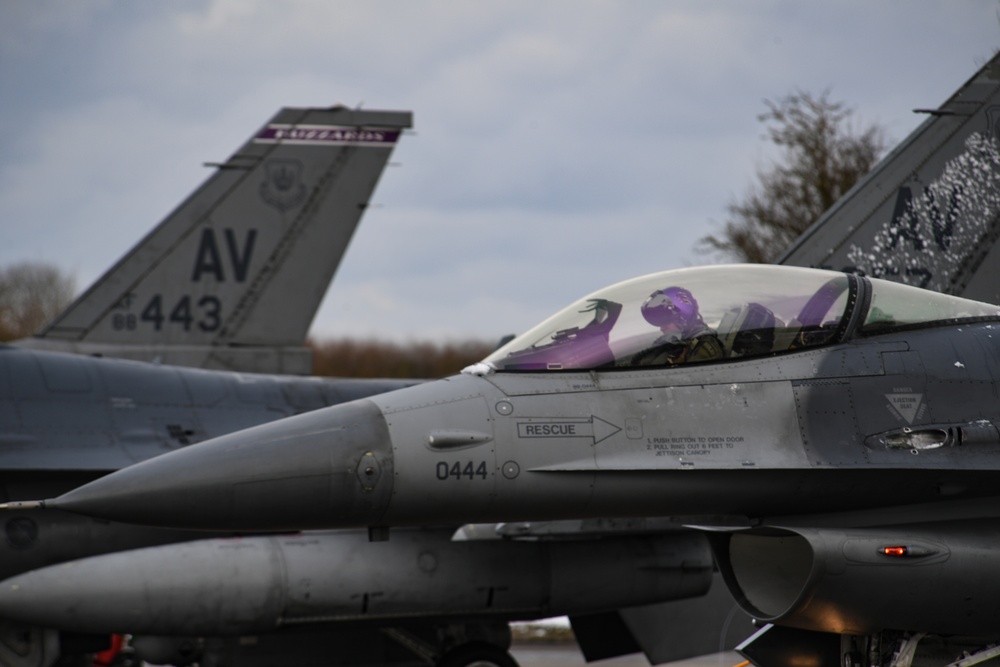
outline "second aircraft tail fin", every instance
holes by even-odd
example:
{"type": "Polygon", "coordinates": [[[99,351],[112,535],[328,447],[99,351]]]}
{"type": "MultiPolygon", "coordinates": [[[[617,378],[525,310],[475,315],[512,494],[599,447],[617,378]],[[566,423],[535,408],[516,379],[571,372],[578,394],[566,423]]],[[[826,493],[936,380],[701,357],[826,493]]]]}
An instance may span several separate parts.
{"type": "Polygon", "coordinates": [[[284,108],[262,127],[199,188],[61,314],[33,338],[23,342],[26,346],[149,360],[181,365],[246,371],[310,373],[311,355],[303,345],[308,329],[401,132],[412,125],[411,112],[354,110],[339,106],[331,108],[284,108]]]}
{"type": "Polygon", "coordinates": [[[854,271],[992,303],[1000,303],[1000,250],[996,243],[1000,235],[1000,55],[996,55],[938,109],[916,110],[931,116],[835,204],[789,248],[777,263],[854,271]]]}

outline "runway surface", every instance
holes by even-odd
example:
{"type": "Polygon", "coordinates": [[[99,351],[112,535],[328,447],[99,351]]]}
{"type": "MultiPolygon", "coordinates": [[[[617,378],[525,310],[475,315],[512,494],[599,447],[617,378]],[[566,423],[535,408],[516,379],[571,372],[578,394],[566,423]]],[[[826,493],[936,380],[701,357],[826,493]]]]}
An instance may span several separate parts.
{"type": "MultiPolygon", "coordinates": [[[[543,643],[515,643],[510,651],[522,667],[583,667],[587,665],[575,642],[543,643]]],[[[722,652],[664,664],[673,667],[732,667],[742,662],[743,658],[735,652],[722,652]]],[[[650,667],[650,664],[642,653],[588,663],[596,667],[650,667]]]]}

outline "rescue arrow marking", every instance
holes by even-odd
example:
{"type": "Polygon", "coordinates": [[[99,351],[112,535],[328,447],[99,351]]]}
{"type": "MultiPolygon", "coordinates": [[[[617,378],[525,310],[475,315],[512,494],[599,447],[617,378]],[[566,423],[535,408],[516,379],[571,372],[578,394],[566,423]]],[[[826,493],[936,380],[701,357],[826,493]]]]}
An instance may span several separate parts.
{"type": "Polygon", "coordinates": [[[595,416],[592,416],[588,419],[549,419],[517,423],[518,433],[519,438],[572,438],[577,437],[592,438],[595,445],[622,430],[622,428],[595,416]]]}

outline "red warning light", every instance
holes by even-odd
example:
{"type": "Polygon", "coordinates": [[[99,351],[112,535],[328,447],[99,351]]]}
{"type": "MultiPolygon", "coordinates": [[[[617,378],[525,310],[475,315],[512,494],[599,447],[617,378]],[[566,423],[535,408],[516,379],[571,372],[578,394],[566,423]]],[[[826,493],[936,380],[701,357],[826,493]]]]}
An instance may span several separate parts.
{"type": "Polygon", "coordinates": [[[908,555],[908,548],[905,546],[886,546],[881,548],[881,553],[887,556],[899,557],[903,557],[908,555]]]}

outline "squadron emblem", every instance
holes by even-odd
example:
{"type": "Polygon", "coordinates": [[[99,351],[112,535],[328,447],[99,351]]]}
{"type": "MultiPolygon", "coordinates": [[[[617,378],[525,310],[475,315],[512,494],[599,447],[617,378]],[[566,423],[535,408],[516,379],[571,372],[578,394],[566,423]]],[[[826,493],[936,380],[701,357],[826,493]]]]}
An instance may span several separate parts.
{"type": "Polygon", "coordinates": [[[301,180],[303,169],[302,163],[297,160],[285,159],[272,159],[266,165],[267,178],[260,186],[260,195],[265,202],[283,212],[290,210],[303,202],[306,195],[306,187],[301,180]]]}

